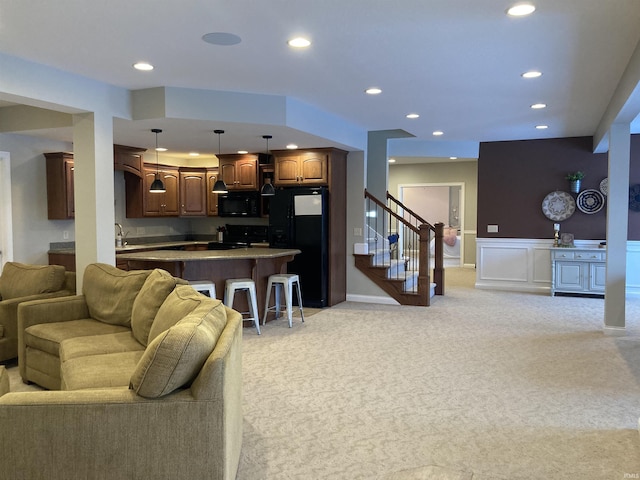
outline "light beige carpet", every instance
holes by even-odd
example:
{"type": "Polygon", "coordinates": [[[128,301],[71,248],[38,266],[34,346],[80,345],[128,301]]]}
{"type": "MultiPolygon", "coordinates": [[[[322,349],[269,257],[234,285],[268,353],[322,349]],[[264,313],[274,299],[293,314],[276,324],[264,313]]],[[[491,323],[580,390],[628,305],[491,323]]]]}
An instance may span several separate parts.
{"type": "Polygon", "coordinates": [[[630,300],[627,307],[627,337],[607,337],[602,332],[604,302],[600,299],[544,296],[472,289],[474,270],[446,269],[447,289],[445,297],[435,297],[431,308],[345,303],[321,312],[289,329],[286,321],[268,323],[260,337],[244,330],[245,432],[238,480],[275,479],[372,479],[399,480],[464,478],[475,479],[595,480],[632,478],[640,473],[640,440],[637,428],[640,415],[640,301],[630,300]]]}
{"type": "MultiPolygon", "coordinates": [[[[397,480],[610,480],[640,477],[640,438],[637,429],[640,412],[640,300],[627,301],[627,336],[609,337],[602,334],[604,300],[474,290],[474,270],[446,269],[446,296],[435,296],[431,308],[344,303],[308,316],[304,324],[296,318],[292,330],[285,319],[267,323],[260,337],[250,328],[244,328],[243,355],[245,435],[237,480],[364,479],[397,480]]],[[[17,380],[17,368],[12,368],[12,386],[17,380]]]]}

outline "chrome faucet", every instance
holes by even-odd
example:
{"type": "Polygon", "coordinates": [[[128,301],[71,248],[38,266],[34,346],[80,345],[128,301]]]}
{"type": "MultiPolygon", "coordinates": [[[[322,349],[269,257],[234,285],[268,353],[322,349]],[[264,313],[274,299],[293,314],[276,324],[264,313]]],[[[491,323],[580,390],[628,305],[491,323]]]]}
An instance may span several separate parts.
{"type": "Polygon", "coordinates": [[[115,222],[115,226],[118,227],[118,231],[116,235],[116,248],[119,248],[123,246],[123,239],[125,235],[123,232],[123,228],[121,224],[115,222]]]}

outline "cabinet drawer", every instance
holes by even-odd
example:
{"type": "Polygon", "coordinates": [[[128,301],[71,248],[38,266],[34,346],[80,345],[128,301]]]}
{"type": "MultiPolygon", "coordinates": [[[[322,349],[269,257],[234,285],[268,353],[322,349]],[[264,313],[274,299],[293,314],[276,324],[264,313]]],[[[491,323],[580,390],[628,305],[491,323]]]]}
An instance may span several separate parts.
{"type": "Polygon", "coordinates": [[[561,249],[552,251],[552,258],[555,260],[570,260],[595,261],[606,261],[606,251],[588,250],[563,250],[561,249]]]}

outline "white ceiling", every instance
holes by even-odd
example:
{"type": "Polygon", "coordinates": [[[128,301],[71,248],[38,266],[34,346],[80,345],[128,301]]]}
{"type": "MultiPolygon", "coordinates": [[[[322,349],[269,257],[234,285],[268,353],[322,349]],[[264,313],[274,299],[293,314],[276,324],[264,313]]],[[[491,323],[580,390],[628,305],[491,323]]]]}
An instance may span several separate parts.
{"type": "MultiPolygon", "coordinates": [[[[640,38],[640,0],[531,0],[538,10],[524,19],[508,17],[504,11],[515,2],[504,0],[283,0],[188,0],[157,2],[146,0],[112,0],[101,2],[82,0],[0,0],[0,52],[132,90],[166,86],[287,96],[340,117],[365,131],[402,128],[420,140],[431,142],[477,142],[594,135],[640,38]],[[213,31],[237,34],[243,40],[234,46],[217,46],[203,42],[202,36],[213,31]],[[295,35],[307,35],[314,43],[306,50],[293,50],[285,42],[295,35]],[[141,59],[156,65],[152,72],[140,73],[131,66],[141,59]],[[532,69],[543,71],[542,78],[524,80],[519,74],[532,69]],[[377,96],[364,95],[365,88],[379,86],[384,92],[377,96]],[[548,104],[544,110],[532,110],[529,105],[540,102],[548,104]],[[420,113],[418,120],[405,119],[406,113],[420,113]],[[432,137],[435,129],[445,132],[441,137],[432,137]],[[550,126],[545,130],[534,129],[540,123],[550,126]]],[[[291,141],[303,147],[328,146],[333,140],[284,127],[164,120],[160,123],[117,121],[114,130],[114,142],[148,148],[154,144],[149,128],[164,128],[163,144],[176,152],[193,150],[217,152],[217,140],[211,132],[215,127],[228,130],[222,140],[225,152],[242,148],[260,152],[265,144],[260,135],[272,133],[271,148],[282,148],[291,141]]],[[[70,129],[32,132],[71,140],[70,129]]]]}

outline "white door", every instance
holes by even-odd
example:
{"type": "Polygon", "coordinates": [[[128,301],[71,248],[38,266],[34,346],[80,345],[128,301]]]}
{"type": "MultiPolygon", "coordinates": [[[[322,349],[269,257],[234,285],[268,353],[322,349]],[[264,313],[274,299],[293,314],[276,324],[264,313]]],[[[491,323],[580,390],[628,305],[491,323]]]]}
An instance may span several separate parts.
{"type": "Polygon", "coordinates": [[[12,223],[11,190],[10,154],[7,152],[0,152],[0,267],[3,267],[6,262],[13,260],[13,246],[12,223]]]}

